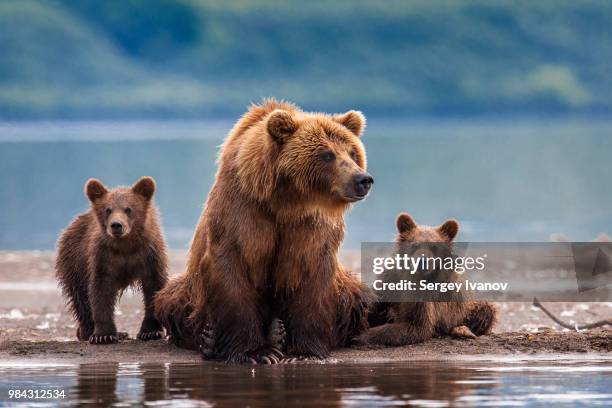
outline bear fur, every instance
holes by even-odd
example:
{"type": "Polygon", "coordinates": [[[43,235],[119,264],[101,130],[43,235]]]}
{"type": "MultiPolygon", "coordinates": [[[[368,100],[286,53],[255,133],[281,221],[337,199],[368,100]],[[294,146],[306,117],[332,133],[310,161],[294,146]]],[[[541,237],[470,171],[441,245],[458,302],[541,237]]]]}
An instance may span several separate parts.
{"type": "Polygon", "coordinates": [[[76,217],[61,235],[58,242],[58,255],[56,261],[56,274],[65,297],[78,322],[77,338],[95,344],[116,343],[119,338],[114,320],[114,307],[121,292],[131,285],[138,285],[143,291],[145,314],[138,336],[142,340],[156,339],[161,337],[162,326],[154,316],[153,300],[155,295],[167,282],[167,260],[166,247],[159,224],[157,212],[152,199],[156,187],[153,178],[143,177],[131,187],[120,187],[110,190],[96,179],[87,180],[84,191],[92,204],[88,211],[76,217]]]}
{"type": "MultiPolygon", "coordinates": [[[[471,338],[490,333],[496,321],[496,307],[488,302],[468,300],[463,293],[457,294],[443,295],[442,299],[454,301],[392,302],[379,302],[373,307],[369,320],[372,327],[366,332],[357,337],[356,343],[363,345],[375,345],[398,346],[422,342],[435,337],[450,335],[461,338],[471,338]]],[[[409,214],[404,213],[399,215],[397,222],[398,235],[396,239],[399,248],[422,244],[433,243],[436,251],[443,251],[448,253],[435,255],[442,258],[452,255],[452,243],[459,230],[459,223],[451,219],[438,227],[418,226],[409,214]]],[[[463,279],[460,275],[452,271],[442,278],[443,282],[459,281],[463,279]]],[[[436,274],[445,274],[440,271],[432,271],[436,274]]]]}
{"type": "Polygon", "coordinates": [[[270,341],[273,322],[278,318],[284,322],[286,333],[284,351],[292,355],[325,358],[333,347],[345,345],[349,340],[367,327],[366,309],[371,296],[368,290],[339,263],[338,250],[344,236],[344,214],[354,202],[364,199],[374,180],[366,172],[366,154],[360,138],[366,121],[360,112],[352,111],[337,115],[304,112],[293,104],[268,100],[251,107],[230,132],[221,149],[216,178],[192,240],[186,273],[174,279],[156,296],[155,313],[178,346],[195,349],[201,346],[201,333],[207,327],[214,328],[214,357],[231,362],[268,362],[274,353],[270,341]]]}

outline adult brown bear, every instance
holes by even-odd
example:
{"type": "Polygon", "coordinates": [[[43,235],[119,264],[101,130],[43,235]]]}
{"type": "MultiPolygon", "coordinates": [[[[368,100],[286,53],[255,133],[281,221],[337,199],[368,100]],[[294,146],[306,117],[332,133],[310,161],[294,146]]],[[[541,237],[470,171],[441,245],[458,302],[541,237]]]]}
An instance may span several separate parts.
{"type": "Polygon", "coordinates": [[[251,107],[232,129],[221,150],[218,173],[193,238],[186,273],[171,281],[156,297],[156,315],[179,346],[196,349],[201,343],[201,332],[209,325],[214,328],[214,356],[230,362],[277,362],[279,358],[270,341],[273,323],[278,317],[285,323],[285,352],[292,355],[325,358],[333,347],[344,345],[367,327],[366,308],[371,296],[366,288],[343,268],[338,261],[338,250],[344,235],[344,214],[353,203],[366,197],[374,180],[366,171],[366,158],[364,148],[359,138],[365,126],[365,118],[360,112],[352,111],[337,115],[304,112],[293,104],[269,100],[251,107]]]}

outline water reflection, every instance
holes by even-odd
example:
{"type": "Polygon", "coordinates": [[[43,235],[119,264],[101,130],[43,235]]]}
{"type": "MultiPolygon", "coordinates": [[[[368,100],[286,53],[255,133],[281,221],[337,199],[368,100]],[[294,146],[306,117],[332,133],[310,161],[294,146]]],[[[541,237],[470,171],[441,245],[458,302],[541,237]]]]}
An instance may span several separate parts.
{"type": "Polygon", "coordinates": [[[611,402],[612,375],[609,365],[590,365],[593,376],[588,383],[578,380],[584,371],[571,369],[587,366],[569,366],[560,372],[550,369],[550,363],[540,371],[537,366],[511,365],[507,369],[497,364],[491,367],[450,363],[429,363],[291,365],[274,367],[231,366],[205,363],[82,364],[76,368],[77,383],[66,392],[71,400],[80,404],[104,405],[123,404],[149,404],[162,405],[171,404],[171,400],[180,400],[181,404],[226,407],[243,406],[262,407],[296,405],[303,406],[344,406],[348,405],[383,406],[407,405],[428,406],[455,406],[479,403],[496,405],[513,401],[520,405],[528,401],[532,404],[545,404],[551,400],[600,403],[611,402]]]}
{"type": "Polygon", "coordinates": [[[405,363],[355,364],[317,364],[268,367],[234,366],[196,362],[192,363],[92,363],[76,365],[26,364],[0,363],[0,406],[18,401],[9,399],[9,389],[49,389],[64,390],[66,398],[58,400],[19,400],[20,405],[37,406],[75,405],[80,406],[201,406],[231,407],[242,406],[258,407],[383,406],[468,406],[477,405],[548,406],[552,403],[563,405],[612,405],[612,363],[608,361],[575,361],[502,363],[498,362],[480,363],[425,362],[405,363]]]}

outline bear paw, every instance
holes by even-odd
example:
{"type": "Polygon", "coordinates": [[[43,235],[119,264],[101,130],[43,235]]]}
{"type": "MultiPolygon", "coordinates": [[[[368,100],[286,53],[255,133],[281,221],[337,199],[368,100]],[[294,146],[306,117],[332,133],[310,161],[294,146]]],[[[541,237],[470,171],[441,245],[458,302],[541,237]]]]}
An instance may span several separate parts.
{"type": "Polygon", "coordinates": [[[477,337],[468,327],[463,325],[464,326],[460,326],[454,327],[451,331],[451,335],[456,338],[463,339],[476,339],[477,337]]]}
{"type": "Polygon", "coordinates": [[[163,335],[162,331],[156,330],[152,330],[154,331],[142,331],[138,333],[137,338],[137,339],[142,341],[155,340],[162,339],[163,335]]]}
{"type": "Polygon", "coordinates": [[[214,350],[214,331],[210,325],[206,325],[202,331],[200,338],[200,343],[199,350],[201,354],[204,359],[213,359],[215,355],[214,350]]]}
{"type": "Polygon", "coordinates": [[[263,364],[267,365],[278,364],[283,360],[284,356],[283,352],[279,349],[275,347],[269,346],[264,346],[252,352],[248,353],[245,357],[246,363],[257,364],[263,364]]]}
{"type": "Polygon", "coordinates": [[[271,347],[281,350],[283,350],[285,346],[286,335],[286,331],[285,326],[282,320],[278,319],[274,319],[271,324],[268,337],[268,342],[271,347]]]}
{"type": "Polygon", "coordinates": [[[105,344],[113,344],[118,342],[118,335],[116,334],[102,335],[93,334],[89,339],[89,343],[92,344],[102,345],[105,344]]]}
{"type": "Polygon", "coordinates": [[[287,356],[283,357],[279,363],[282,364],[287,364],[305,362],[320,362],[325,361],[325,359],[314,356],[302,355],[294,355],[290,356],[287,356]]]}
{"type": "Polygon", "coordinates": [[[76,335],[79,341],[86,341],[90,338],[94,331],[94,328],[89,326],[85,326],[81,325],[77,329],[76,335]]]}

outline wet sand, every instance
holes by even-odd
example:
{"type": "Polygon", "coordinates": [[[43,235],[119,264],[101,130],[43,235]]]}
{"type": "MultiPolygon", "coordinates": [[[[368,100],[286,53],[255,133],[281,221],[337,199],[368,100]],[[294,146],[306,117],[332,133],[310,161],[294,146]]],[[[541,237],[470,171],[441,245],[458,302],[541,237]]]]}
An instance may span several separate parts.
{"type": "MultiPolygon", "coordinates": [[[[43,360],[82,362],[96,361],[145,362],[175,362],[200,360],[197,353],[179,349],[162,341],[142,342],[131,339],[111,346],[95,346],[75,340],[76,325],[66,307],[54,277],[54,253],[35,251],[0,251],[0,360],[22,361],[43,360]]],[[[378,349],[358,348],[336,350],[329,362],[359,362],[492,359],[555,359],[561,357],[565,359],[612,359],[612,328],[602,328],[577,333],[557,326],[541,311],[527,303],[499,303],[499,322],[493,334],[473,340],[459,340],[448,338],[434,339],[425,343],[403,347],[378,349]]],[[[567,322],[587,323],[611,317],[612,313],[612,302],[602,303],[549,303],[548,308],[567,322]]],[[[143,315],[140,293],[125,292],[116,311],[116,322],[120,331],[127,331],[132,339],[136,333],[143,315]]],[[[172,251],[170,258],[170,274],[180,273],[184,269],[185,251],[172,251]]],[[[359,254],[347,252],[342,254],[344,264],[356,272],[359,268],[359,254]]]]}

